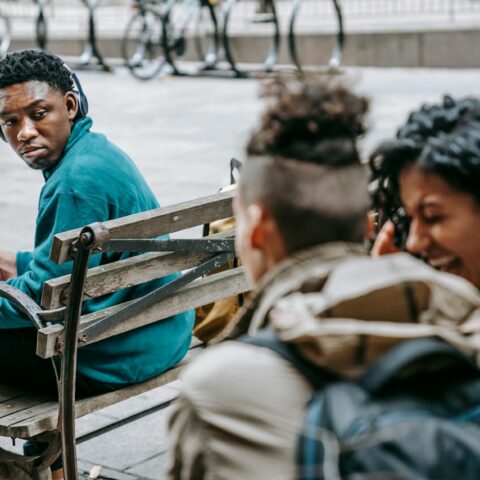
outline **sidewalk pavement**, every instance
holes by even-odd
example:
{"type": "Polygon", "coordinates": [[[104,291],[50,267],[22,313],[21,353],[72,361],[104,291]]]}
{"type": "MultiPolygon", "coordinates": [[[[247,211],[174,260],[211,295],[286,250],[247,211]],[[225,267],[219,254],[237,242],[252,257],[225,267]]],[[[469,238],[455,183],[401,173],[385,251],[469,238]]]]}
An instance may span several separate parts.
{"type": "MultiPolygon", "coordinates": [[[[255,126],[262,105],[257,96],[260,86],[259,81],[209,78],[164,78],[142,83],[135,80],[124,70],[118,69],[112,74],[81,72],[80,77],[90,102],[95,131],[102,132],[128,152],[137,164],[163,205],[210,194],[228,182],[228,163],[231,156],[243,159],[243,146],[250,130],[255,126]]],[[[378,141],[393,135],[396,127],[406,119],[407,112],[425,101],[438,101],[445,92],[455,96],[480,95],[479,70],[350,69],[347,76],[359,90],[372,98],[371,128],[361,147],[364,158],[378,141]]],[[[163,471],[167,442],[165,429],[167,409],[79,445],[78,454],[81,468],[87,471],[94,465],[103,465],[103,478],[122,480],[160,480],[164,478],[163,471]]],[[[0,249],[29,249],[32,245],[38,195],[43,182],[41,174],[28,169],[9,149],[6,144],[0,147],[1,188],[0,201],[0,249]]],[[[78,434],[82,434],[147,406],[154,400],[175,396],[176,383],[157,389],[98,413],[88,415],[78,421],[78,434]]],[[[10,446],[9,439],[1,439],[0,446],[10,446]]]]}

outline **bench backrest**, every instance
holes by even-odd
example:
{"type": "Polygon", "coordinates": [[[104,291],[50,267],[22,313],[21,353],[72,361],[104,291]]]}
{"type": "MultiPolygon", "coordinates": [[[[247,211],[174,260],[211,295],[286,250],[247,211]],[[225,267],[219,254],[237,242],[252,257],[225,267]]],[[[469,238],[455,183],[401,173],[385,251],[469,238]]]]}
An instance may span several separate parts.
{"type": "MultiPolygon", "coordinates": [[[[102,251],[112,240],[139,239],[156,239],[160,236],[209,223],[232,216],[232,200],[235,192],[231,190],[202,198],[105,222],[95,227],[98,234],[93,253],[102,251]]],[[[197,266],[218,255],[209,251],[173,252],[164,251],[146,253],[93,268],[88,270],[83,292],[85,300],[97,297],[197,266]]],[[[195,280],[161,301],[135,314],[126,322],[122,322],[93,337],[86,337],[81,346],[166,318],[178,313],[247,291],[248,287],[242,268],[235,268],[195,280]]],[[[57,321],[62,319],[69,298],[71,275],[46,281],[40,305],[46,310],[44,318],[57,321]]],[[[63,324],[55,323],[39,330],[36,353],[43,358],[50,358],[58,353],[58,342],[63,334],[63,324]]],[[[52,246],[51,259],[57,263],[63,263],[72,259],[72,250],[82,230],[78,229],[56,235],[52,246]]],[[[79,337],[90,326],[124,308],[136,300],[80,317],[79,337]]],[[[233,230],[206,237],[205,242],[233,238],[233,230]]]]}

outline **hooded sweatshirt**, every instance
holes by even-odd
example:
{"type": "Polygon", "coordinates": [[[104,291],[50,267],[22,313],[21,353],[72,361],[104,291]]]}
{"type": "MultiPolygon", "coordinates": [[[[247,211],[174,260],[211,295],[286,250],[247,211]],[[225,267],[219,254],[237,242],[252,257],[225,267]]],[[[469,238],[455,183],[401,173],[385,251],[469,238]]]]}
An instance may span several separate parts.
{"type": "MultiPolygon", "coordinates": [[[[49,257],[53,238],[55,234],[84,226],[94,222],[101,222],[157,208],[159,204],[141,174],[128,156],[103,135],[91,132],[92,120],[87,117],[75,123],[60,160],[53,168],[43,170],[45,182],[40,194],[33,252],[17,252],[17,276],[6,282],[24,292],[36,302],[40,303],[43,283],[50,279],[71,273],[72,261],[59,265],[51,261],[49,257]]],[[[78,355],[78,371],[89,378],[119,385],[140,382],[157,375],[182,359],[189,347],[194,320],[194,311],[189,311],[159,322],[80,348],[78,355]]],[[[87,314],[142,296],[171,280],[172,275],[162,279],[149,282],[85,302],[82,313],[87,314]]],[[[9,302],[2,298],[0,302],[0,329],[31,327],[32,323],[9,302]]],[[[131,256],[126,253],[104,253],[90,256],[89,268],[131,256]]]]}

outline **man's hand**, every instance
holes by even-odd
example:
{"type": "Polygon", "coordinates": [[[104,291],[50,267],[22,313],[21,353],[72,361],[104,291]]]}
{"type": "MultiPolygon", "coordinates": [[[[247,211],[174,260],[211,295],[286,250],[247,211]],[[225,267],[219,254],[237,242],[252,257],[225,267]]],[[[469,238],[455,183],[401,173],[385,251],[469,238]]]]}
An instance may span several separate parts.
{"type": "Polygon", "coordinates": [[[16,257],[16,253],[2,250],[0,250],[0,281],[5,281],[13,277],[17,276],[16,257]]]}
{"type": "Polygon", "coordinates": [[[394,245],[395,226],[391,221],[387,221],[383,226],[377,236],[374,243],[371,253],[373,257],[377,257],[383,255],[394,253],[401,251],[394,245]]]}

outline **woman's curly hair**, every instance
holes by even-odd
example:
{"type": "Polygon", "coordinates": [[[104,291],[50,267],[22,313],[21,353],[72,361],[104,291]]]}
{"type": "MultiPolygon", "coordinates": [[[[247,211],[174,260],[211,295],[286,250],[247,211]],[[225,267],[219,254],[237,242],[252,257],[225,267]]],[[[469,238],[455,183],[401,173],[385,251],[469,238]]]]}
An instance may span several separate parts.
{"type": "Polygon", "coordinates": [[[374,207],[379,213],[379,228],[387,218],[395,222],[399,236],[406,236],[408,228],[399,193],[399,176],[406,167],[415,164],[425,172],[434,173],[440,176],[455,189],[471,194],[480,205],[480,100],[472,97],[455,100],[449,96],[445,96],[441,104],[424,105],[417,111],[411,113],[406,123],[398,130],[396,139],[382,143],[370,156],[371,181],[370,186],[374,207]]]}
{"type": "Polygon", "coordinates": [[[360,162],[355,142],[358,137],[365,133],[364,119],[368,109],[368,99],[354,94],[343,84],[331,82],[321,82],[316,79],[297,82],[278,79],[264,86],[263,96],[273,101],[263,114],[259,128],[255,131],[247,145],[247,154],[251,156],[275,156],[294,159],[298,161],[334,166],[347,165],[360,162]]]}
{"type": "Polygon", "coordinates": [[[39,49],[27,49],[8,54],[4,59],[0,61],[0,89],[16,84],[34,80],[44,82],[64,94],[73,89],[74,85],[71,77],[71,73],[65,66],[61,59],[54,55],[39,49]]]}

